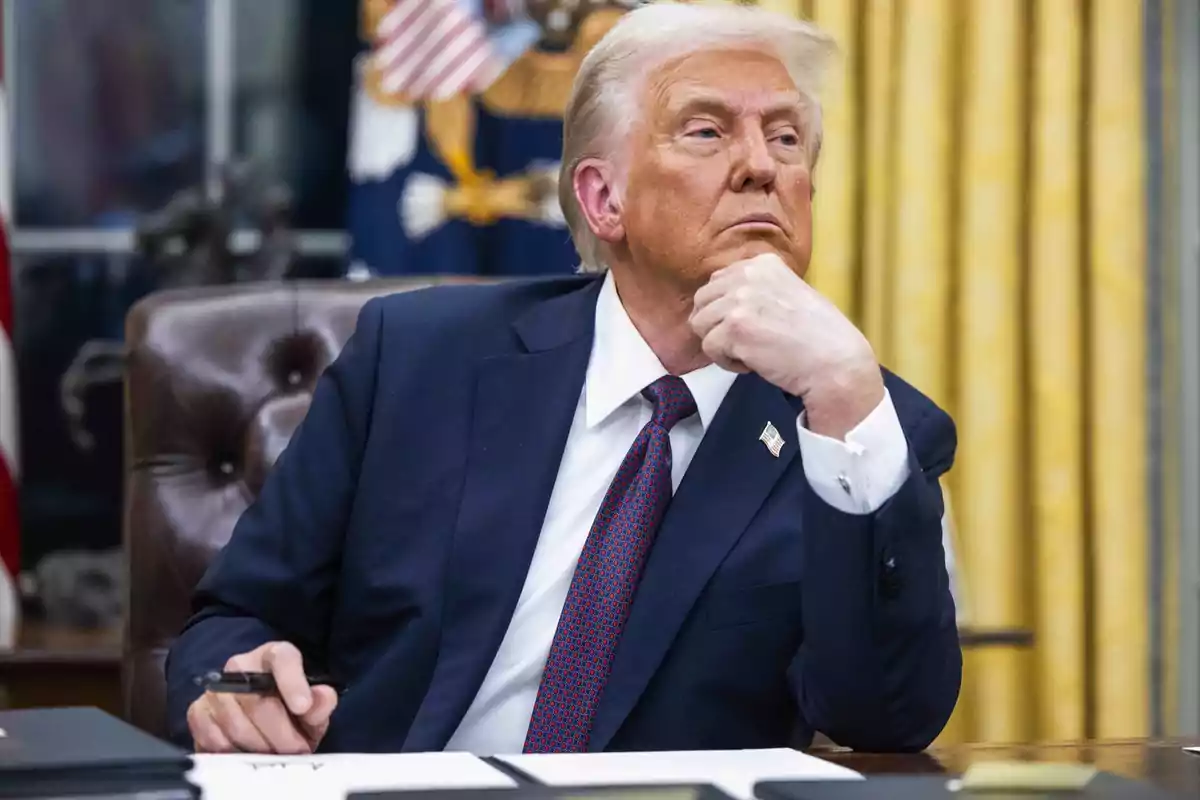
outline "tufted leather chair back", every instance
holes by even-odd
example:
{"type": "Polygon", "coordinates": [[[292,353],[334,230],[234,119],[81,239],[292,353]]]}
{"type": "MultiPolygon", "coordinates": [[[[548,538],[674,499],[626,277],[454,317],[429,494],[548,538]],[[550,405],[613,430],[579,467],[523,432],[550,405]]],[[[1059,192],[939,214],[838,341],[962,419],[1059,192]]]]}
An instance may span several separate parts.
{"type": "Polygon", "coordinates": [[[128,583],[122,665],[125,718],[154,735],[165,735],[164,655],[190,614],[190,595],[216,552],[227,542],[237,519],[256,497],[269,470],[306,413],[316,381],[352,334],[361,305],[374,296],[440,283],[476,281],[467,277],[353,283],[340,281],[251,285],[168,291],[147,296],[127,315],[125,543],[128,583]]]}

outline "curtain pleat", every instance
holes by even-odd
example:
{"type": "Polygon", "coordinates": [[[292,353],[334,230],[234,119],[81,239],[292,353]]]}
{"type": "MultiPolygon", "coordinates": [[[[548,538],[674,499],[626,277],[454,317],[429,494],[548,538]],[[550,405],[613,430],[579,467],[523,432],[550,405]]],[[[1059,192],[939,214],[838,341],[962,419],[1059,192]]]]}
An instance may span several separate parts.
{"type": "Polygon", "coordinates": [[[1036,580],[1034,630],[1039,643],[1034,658],[1038,706],[1036,722],[1039,735],[1054,740],[1080,740],[1086,735],[1085,580],[1084,511],[1085,485],[1083,457],[1084,425],[1082,294],[1083,283],[1081,199],[1082,67],[1083,10],[1081,0],[1058,0],[1035,5],[1032,100],[1028,294],[1029,306],[1031,497],[1036,580]]]}
{"type": "Polygon", "coordinates": [[[950,405],[950,290],[951,160],[952,100],[951,96],[953,0],[901,0],[896,5],[904,13],[898,25],[899,46],[896,95],[895,157],[891,231],[894,245],[890,261],[890,325],[884,337],[890,357],[888,365],[942,405],[950,405]]]}
{"type": "MultiPolygon", "coordinates": [[[[1019,466],[1024,418],[1021,401],[1023,385],[1020,367],[1021,329],[1021,200],[1023,112],[1021,98],[1023,27],[1021,0],[975,0],[969,9],[962,69],[965,78],[959,195],[959,244],[956,262],[959,290],[956,303],[957,367],[956,405],[959,439],[957,503],[968,563],[982,566],[971,574],[973,623],[989,628],[1021,627],[1027,620],[1021,561],[1025,546],[1019,466]]],[[[974,682],[977,734],[986,741],[1021,741],[1027,736],[1028,703],[1023,653],[1016,648],[994,647],[978,654],[974,682]]]]}
{"type": "Polygon", "coordinates": [[[1093,0],[1091,5],[1088,125],[1088,246],[1089,376],[1086,395],[1089,406],[1091,533],[1095,690],[1095,735],[1100,737],[1139,736],[1148,734],[1148,554],[1145,473],[1145,271],[1146,235],[1142,36],[1142,4],[1125,0],[1093,0]]]}
{"type": "Polygon", "coordinates": [[[837,39],[841,52],[841,62],[823,99],[824,138],[814,185],[822,201],[814,206],[814,249],[809,278],[815,288],[832,301],[846,314],[856,315],[856,291],[860,240],[858,227],[860,200],[858,194],[860,161],[859,142],[861,126],[858,116],[857,96],[859,80],[857,23],[860,0],[814,0],[813,13],[816,22],[837,39]],[[835,177],[827,183],[822,179],[827,174],[835,177]]]}
{"type": "Polygon", "coordinates": [[[896,0],[873,0],[868,5],[869,11],[861,22],[864,41],[861,47],[865,104],[860,117],[864,133],[862,182],[863,186],[863,232],[861,294],[862,299],[861,316],[863,331],[872,342],[881,363],[892,363],[892,351],[890,345],[891,271],[894,211],[893,178],[898,151],[895,145],[897,88],[899,84],[895,43],[896,0]]]}

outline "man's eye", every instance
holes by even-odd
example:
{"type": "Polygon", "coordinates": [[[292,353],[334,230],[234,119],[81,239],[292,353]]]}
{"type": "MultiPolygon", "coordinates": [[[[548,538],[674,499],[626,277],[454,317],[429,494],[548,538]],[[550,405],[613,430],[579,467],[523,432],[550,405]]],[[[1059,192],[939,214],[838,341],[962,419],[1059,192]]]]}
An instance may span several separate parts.
{"type": "Polygon", "coordinates": [[[787,147],[792,147],[799,146],[800,143],[800,139],[798,135],[794,133],[784,133],[775,137],[777,141],[787,147]]]}
{"type": "Polygon", "coordinates": [[[708,127],[697,128],[689,131],[688,136],[709,139],[713,139],[718,137],[719,133],[715,127],[707,126],[708,127]]]}

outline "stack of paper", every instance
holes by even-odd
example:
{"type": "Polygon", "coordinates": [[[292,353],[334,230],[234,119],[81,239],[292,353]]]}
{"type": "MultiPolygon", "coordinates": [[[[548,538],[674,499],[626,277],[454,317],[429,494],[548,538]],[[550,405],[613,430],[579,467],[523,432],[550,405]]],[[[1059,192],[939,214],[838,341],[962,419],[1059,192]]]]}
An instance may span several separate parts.
{"type": "Polygon", "coordinates": [[[862,779],[862,774],[792,749],[772,749],[729,751],[643,752],[584,754],[535,754],[498,757],[503,761],[547,785],[580,787],[597,786],[686,784],[710,784],[737,798],[753,800],[755,783],[768,780],[821,780],[862,779]]]}
{"type": "Polygon", "coordinates": [[[506,788],[515,787],[515,781],[476,757],[465,753],[417,753],[413,754],[341,754],[302,756],[228,755],[196,755],[188,779],[202,790],[205,800],[277,797],[304,800],[340,800],[353,791],[506,788]]]}

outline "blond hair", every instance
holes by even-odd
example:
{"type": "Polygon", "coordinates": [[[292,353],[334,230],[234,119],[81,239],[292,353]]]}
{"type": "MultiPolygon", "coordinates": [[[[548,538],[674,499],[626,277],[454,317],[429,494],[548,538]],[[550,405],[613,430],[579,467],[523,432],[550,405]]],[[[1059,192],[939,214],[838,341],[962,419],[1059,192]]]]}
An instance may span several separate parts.
{"type": "Polygon", "coordinates": [[[666,62],[702,50],[752,47],[771,51],[787,69],[800,94],[804,108],[806,148],[815,164],[821,141],[821,108],[818,95],[819,84],[837,49],[832,38],[811,23],[793,17],[747,6],[701,3],[653,2],[626,13],[583,59],[564,113],[564,141],[558,189],[561,207],[584,271],[605,270],[600,242],[592,233],[575,196],[573,176],[580,163],[587,158],[609,158],[628,132],[647,75],[666,62]]]}

